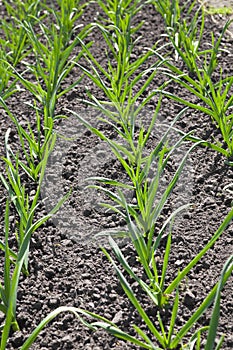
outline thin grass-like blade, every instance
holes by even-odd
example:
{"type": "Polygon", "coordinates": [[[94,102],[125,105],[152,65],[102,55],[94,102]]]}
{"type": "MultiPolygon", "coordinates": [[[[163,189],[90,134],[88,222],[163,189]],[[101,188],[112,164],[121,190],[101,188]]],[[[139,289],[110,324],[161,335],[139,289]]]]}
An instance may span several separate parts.
{"type": "Polygon", "coordinates": [[[222,271],[220,280],[218,285],[217,292],[215,298],[214,308],[213,311],[209,327],[209,333],[208,331],[207,341],[205,346],[205,350],[212,350],[214,349],[215,341],[220,314],[220,304],[221,292],[223,288],[225,283],[224,280],[225,274],[226,274],[228,270],[233,270],[233,254],[227,261],[224,266],[222,271]]]}
{"type": "MultiPolygon", "coordinates": [[[[182,339],[192,327],[195,323],[203,314],[213,301],[219,288],[223,287],[232,273],[233,269],[232,258],[230,258],[230,259],[224,270],[224,274],[222,276],[221,281],[216,284],[212,289],[211,291],[202,303],[198,308],[192,315],[186,323],[181,329],[182,330],[178,331],[171,344],[174,348],[180,343],[180,339],[182,339]],[[221,287],[218,286],[221,285],[221,287]]],[[[213,340],[210,337],[211,341],[213,340]]]]}
{"type": "Polygon", "coordinates": [[[113,266],[115,270],[125,293],[144,321],[152,333],[157,339],[162,346],[165,346],[164,340],[163,338],[147,315],[143,308],[137,299],[132,289],[128,283],[126,279],[111,257],[103,247],[102,249],[106,256],[113,266]]]}
{"type": "Polygon", "coordinates": [[[233,209],[231,209],[231,210],[228,214],[225,219],[207,244],[193,259],[182,271],[180,271],[178,275],[171,283],[166,289],[164,293],[167,294],[171,294],[172,292],[179,284],[190,271],[200,260],[209,249],[213,246],[217,239],[221,236],[228,225],[229,225],[233,218],[233,209]]]}

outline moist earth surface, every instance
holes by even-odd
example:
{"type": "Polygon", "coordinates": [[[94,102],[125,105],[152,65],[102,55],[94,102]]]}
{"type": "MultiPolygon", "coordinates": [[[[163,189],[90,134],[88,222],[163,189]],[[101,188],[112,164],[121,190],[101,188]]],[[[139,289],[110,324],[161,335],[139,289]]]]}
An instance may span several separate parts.
{"type": "MultiPolygon", "coordinates": [[[[101,92],[85,77],[76,88],[58,102],[57,114],[66,114],[71,118],[57,122],[56,127],[58,132],[72,137],[72,141],[58,138],[54,152],[49,161],[41,194],[40,215],[45,214],[54,203],[72,188],[71,195],[54,219],[50,220],[33,235],[30,250],[29,262],[30,276],[21,278],[17,298],[17,318],[21,331],[11,335],[8,349],[19,349],[25,339],[48,313],[59,306],[74,306],[94,312],[115,322],[122,330],[133,333],[132,324],[145,328],[139,316],[125,296],[113,268],[99,247],[100,241],[93,238],[94,234],[106,229],[125,226],[117,215],[106,213],[97,204],[102,198],[99,193],[86,187],[86,178],[92,176],[103,176],[127,181],[121,167],[103,143],[77,122],[68,109],[97,123],[96,114],[84,105],[83,101],[86,97],[86,87],[96,96],[101,97],[101,92]]],[[[178,216],[174,223],[172,231],[172,249],[169,261],[168,282],[202,249],[218,228],[231,208],[232,202],[231,193],[225,188],[233,183],[233,168],[227,164],[224,157],[207,148],[196,147],[190,155],[177,186],[168,201],[161,216],[161,223],[181,204],[191,203],[191,207],[178,216]]],[[[67,349],[100,350],[115,350],[140,349],[138,347],[116,339],[101,330],[94,332],[88,329],[71,314],[61,314],[43,330],[30,349],[37,350],[67,349]]],[[[233,226],[230,225],[214,246],[188,276],[181,288],[181,307],[177,321],[178,328],[187,320],[217,281],[225,262],[233,250],[233,226]]],[[[152,47],[164,33],[164,24],[163,20],[152,5],[147,5],[136,15],[135,22],[145,21],[139,32],[140,37],[133,54],[138,55],[145,48],[152,47]]],[[[219,334],[225,333],[223,350],[233,349],[233,298],[232,279],[230,277],[222,293],[219,334]]],[[[207,139],[219,138],[218,131],[208,117],[189,109],[177,123],[177,127],[186,132],[195,129],[195,134],[207,139]]],[[[8,107],[22,123],[35,118],[34,113],[25,102],[33,102],[33,97],[24,90],[7,99],[8,107]]],[[[183,106],[164,98],[161,106],[158,124],[150,140],[152,148],[161,134],[161,125],[170,123],[183,106]]],[[[225,75],[232,75],[233,60],[232,37],[226,34],[223,43],[225,51],[218,59],[225,75]]],[[[17,148],[17,135],[11,122],[2,110],[0,122],[0,152],[4,155],[4,138],[6,130],[11,127],[10,141],[17,148]]],[[[95,30],[90,35],[89,39],[94,41],[92,52],[98,61],[106,64],[104,45],[99,32],[95,30]]],[[[219,35],[223,25],[214,22],[207,15],[205,27],[204,44],[211,42],[211,30],[219,35]]],[[[178,153],[165,173],[162,186],[166,186],[167,182],[174,172],[177,162],[182,159],[190,144],[186,144],[178,153]]],[[[100,9],[94,3],[87,6],[80,21],[84,24],[92,22],[98,18],[100,9]]],[[[129,263],[140,271],[134,251],[130,243],[125,240],[120,242],[122,250],[129,263]]],[[[135,292],[154,322],[157,322],[155,309],[143,295],[139,288],[135,285],[135,292]]],[[[6,191],[0,183],[0,191],[1,233],[3,231],[6,191]]],[[[149,118],[151,111],[155,110],[157,102],[156,96],[144,112],[144,119],[149,118]]],[[[191,101],[195,98],[174,84],[170,88],[191,101]]],[[[163,82],[163,78],[158,72],[149,89],[156,89],[163,82]]],[[[80,70],[76,66],[72,75],[67,78],[65,84],[70,85],[80,74],[80,70]]],[[[211,313],[211,308],[197,324],[197,328],[208,324],[211,313]]],[[[118,137],[103,123],[99,122],[98,126],[112,138],[118,137]]],[[[158,259],[162,259],[163,247],[158,250],[158,259]]],[[[33,196],[35,190],[32,183],[29,194],[33,196]]],[[[108,250],[108,244],[103,240],[103,244],[108,250]]],[[[4,162],[0,168],[4,173],[4,162]]],[[[1,16],[7,15],[2,11],[1,16]]]]}

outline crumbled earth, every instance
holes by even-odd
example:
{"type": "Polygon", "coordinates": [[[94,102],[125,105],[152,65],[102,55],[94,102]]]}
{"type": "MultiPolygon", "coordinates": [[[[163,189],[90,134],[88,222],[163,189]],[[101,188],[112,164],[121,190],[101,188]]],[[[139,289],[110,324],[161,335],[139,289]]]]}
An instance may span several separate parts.
{"type": "MultiPolygon", "coordinates": [[[[122,330],[135,334],[131,325],[135,324],[145,329],[139,316],[125,296],[112,267],[99,247],[99,240],[93,240],[94,234],[103,230],[124,227],[124,222],[116,215],[105,212],[97,203],[106,198],[97,191],[85,188],[87,184],[86,177],[103,176],[124,181],[128,180],[121,167],[103,143],[80,124],[70,111],[74,111],[97,126],[110,137],[117,138],[116,134],[102,122],[97,122],[96,114],[84,105],[83,100],[87,98],[86,87],[96,96],[101,97],[101,92],[85,77],[74,90],[58,101],[57,114],[67,114],[71,119],[58,121],[56,127],[58,132],[73,139],[65,140],[59,137],[53,154],[50,158],[41,194],[40,216],[46,213],[72,187],[72,192],[68,200],[56,216],[45,224],[33,235],[30,250],[29,263],[30,275],[20,279],[17,301],[17,318],[21,331],[11,335],[8,349],[19,349],[27,337],[45,316],[51,311],[60,306],[74,306],[94,312],[114,321],[122,330]]],[[[172,234],[172,249],[169,261],[167,283],[200,251],[216,231],[231,208],[233,195],[225,188],[233,183],[233,168],[227,164],[224,157],[207,148],[196,147],[189,156],[180,181],[168,201],[161,215],[161,223],[180,205],[192,203],[190,208],[179,214],[173,225],[172,234]]],[[[100,350],[116,350],[139,349],[138,347],[116,339],[101,330],[94,332],[87,328],[71,314],[66,313],[59,316],[43,330],[30,349],[37,350],[67,349],[100,350]]],[[[231,224],[208,253],[189,274],[181,287],[181,299],[177,327],[181,327],[194,311],[217,281],[225,262],[233,250],[233,228],[231,224]]],[[[164,32],[163,19],[158,15],[152,5],[147,5],[137,14],[135,22],[145,21],[139,32],[141,37],[135,49],[135,55],[156,43],[164,32]]],[[[219,335],[225,333],[223,350],[233,349],[233,298],[232,279],[230,277],[222,293],[219,335]]],[[[209,140],[220,137],[217,130],[208,118],[200,113],[189,110],[177,121],[177,127],[186,132],[195,129],[195,134],[209,140]]],[[[26,91],[21,91],[7,99],[8,106],[22,124],[34,120],[35,114],[25,102],[33,102],[33,97],[26,91]]],[[[165,98],[161,105],[159,120],[150,140],[149,148],[155,145],[163,129],[160,125],[169,124],[183,107],[165,98]]],[[[12,123],[2,110],[0,121],[0,154],[4,156],[4,138],[6,130],[11,127],[10,140],[13,148],[17,149],[18,139],[12,123]]],[[[223,43],[225,52],[219,59],[225,75],[232,75],[233,59],[232,46],[233,42],[230,36],[225,36],[223,43]]],[[[99,32],[95,29],[86,40],[94,40],[92,51],[96,59],[102,64],[106,64],[104,45],[99,32]]],[[[190,146],[190,142],[181,148],[169,165],[162,180],[162,188],[167,184],[175,170],[176,166],[190,146]]],[[[141,274],[131,243],[126,241],[118,241],[128,262],[141,274]]],[[[156,310],[136,285],[135,292],[153,321],[157,323],[156,310]]],[[[93,3],[86,8],[80,21],[85,24],[94,21],[99,15],[100,9],[93,3]]],[[[210,31],[214,30],[217,36],[222,27],[206,17],[204,45],[211,41],[210,31]]],[[[3,226],[6,191],[0,183],[0,195],[1,233],[3,226]]],[[[157,105],[157,96],[150,101],[143,118],[148,118],[157,105]]],[[[173,83],[169,88],[191,101],[195,99],[173,83]]],[[[158,71],[150,87],[151,91],[161,85],[164,79],[158,71]]],[[[207,326],[211,315],[210,308],[195,327],[207,326]]],[[[72,75],[65,80],[67,86],[80,76],[80,69],[76,66],[72,75]]],[[[33,184],[28,184],[31,197],[34,193],[33,184]]],[[[158,260],[162,258],[163,246],[158,251],[158,260]]],[[[153,58],[143,68],[148,68],[153,62],[153,58]]],[[[5,164],[1,161],[1,172],[5,164]]],[[[10,218],[14,222],[14,211],[10,218]]],[[[179,136],[175,132],[174,141],[179,136]]]]}

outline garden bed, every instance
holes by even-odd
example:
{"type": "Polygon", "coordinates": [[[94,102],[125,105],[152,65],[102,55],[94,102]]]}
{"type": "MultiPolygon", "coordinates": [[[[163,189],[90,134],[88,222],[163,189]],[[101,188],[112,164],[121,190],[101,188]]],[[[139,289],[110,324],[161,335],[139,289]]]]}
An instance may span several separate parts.
{"type": "MultiPolygon", "coordinates": [[[[60,306],[73,306],[97,313],[116,323],[123,331],[132,332],[132,324],[144,327],[139,316],[125,295],[112,266],[99,247],[99,241],[93,239],[94,234],[102,230],[123,228],[125,224],[118,215],[106,213],[98,206],[98,201],[105,198],[93,189],[86,189],[85,178],[91,176],[103,176],[121,181],[127,180],[122,167],[109,150],[98,137],[79,124],[72,112],[77,113],[95,124],[97,112],[84,104],[82,100],[87,99],[86,86],[95,97],[102,98],[101,93],[87,76],[71,91],[59,100],[56,109],[56,115],[67,114],[71,119],[57,121],[54,128],[67,137],[72,136],[72,140],[57,139],[55,149],[49,159],[40,197],[45,201],[40,206],[38,217],[47,213],[54,204],[72,188],[72,193],[57,214],[38,229],[31,239],[29,259],[29,276],[21,275],[17,296],[17,320],[21,331],[11,334],[8,349],[20,349],[25,339],[49,312],[60,306]]],[[[233,183],[233,167],[226,162],[226,157],[209,148],[198,146],[189,155],[181,176],[161,215],[161,223],[180,205],[192,203],[191,207],[178,215],[172,227],[172,246],[166,283],[176,275],[204,246],[217,230],[232,207],[232,194],[225,188],[233,183]]],[[[115,338],[101,330],[94,332],[85,327],[73,314],[63,313],[53,320],[40,334],[31,349],[49,350],[54,349],[113,350],[140,349],[139,347],[115,338]]],[[[181,306],[177,319],[178,328],[186,321],[218,280],[224,264],[233,251],[233,227],[231,223],[215,244],[187,276],[180,287],[181,306]]],[[[145,5],[135,16],[134,23],[145,22],[138,33],[141,37],[134,50],[135,59],[145,48],[151,48],[165,33],[164,21],[153,5],[145,5]]],[[[200,112],[188,109],[175,125],[184,132],[195,131],[195,135],[204,139],[211,140],[215,137],[221,140],[221,135],[209,117],[200,112]]],[[[221,310],[218,334],[226,334],[222,349],[229,350],[233,348],[233,298],[232,277],[230,277],[222,293],[221,300],[221,310]]],[[[32,124],[36,114],[25,102],[33,104],[33,96],[25,88],[9,96],[6,101],[8,107],[23,126],[29,119],[32,124]]],[[[155,146],[163,131],[164,125],[169,125],[182,108],[182,105],[164,96],[158,118],[158,124],[151,137],[148,152],[155,146]]],[[[15,126],[1,107],[0,129],[0,148],[1,156],[5,156],[4,141],[6,130],[11,127],[10,142],[15,151],[20,148],[15,126]]],[[[226,33],[221,45],[226,50],[218,57],[225,76],[233,76],[233,62],[232,37],[226,33]]],[[[107,62],[104,43],[99,31],[95,28],[85,40],[93,40],[92,52],[97,61],[106,66],[107,62]]],[[[166,186],[169,180],[174,174],[176,167],[192,144],[189,140],[177,153],[165,174],[162,186],[166,186]]],[[[98,4],[92,3],[87,6],[78,22],[85,25],[98,19],[100,10],[98,4]]],[[[218,36],[222,28],[206,15],[203,47],[211,42],[211,30],[218,36]]],[[[130,242],[118,240],[122,250],[129,263],[141,272],[135,257],[135,252],[130,242]]],[[[157,321],[152,303],[147,298],[143,299],[140,288],[134,286],[135,292],[141,300],[145,309],[155,322],[157,321]]],[[[195,104],[195,98],[173,81],[169,86],[169,90],[195,104]]],[[[1,232],[3,233],[5,205],[7,195],[5,187],[0,183],[1,232]]],[[[158,99],[156,94],[144,109],[143,119],[147,120],[156,107],[158,99]]],[[[98,128],[108,134],[109,139],[118,140],[115,131],[103,122],[99,122],[98,128]]],[[[80,67],[74,67],[72,73],[65,79],[64,86],[68,86],[81,75],[80,67]]],[[[149,87],[150,91],[158,88],[164,81],[162,74],[157,73],[149,87]]],[[[199,321],[196,328],[208,325],[212,308],[199,321]]],[[[12,236],[15,229],[14,210],[10,213],[12,236]]],[[[157,253],[157,260],[162,260],[164,250],[164,241],[157,253]]],[[[36,187],[28,180],[29,194],[33,198],[36,187]]],[[[153,56],[141,69],[149,68],[156,60],[153,56]]],[[[7,16],[1,3],[1,19],[7,16]]],[[[1,161],[1,171],[5,174],[5,163],[1,161]]],[[[174,131],[174,142],[179,134],[174,131]]],[[[81,64],[86,64],[84,58],[80,59],[81,64]]],[[[15,244],[13,237],[9,244],[15,244]]],[[[33,56],[29,56],[28,60],[33,60],[33,56]]],[[[167,40],[163,36],[162,43],[167,40]]],[[[108,244],[104,241],[104,245],[108,248],[108,244]]]]}

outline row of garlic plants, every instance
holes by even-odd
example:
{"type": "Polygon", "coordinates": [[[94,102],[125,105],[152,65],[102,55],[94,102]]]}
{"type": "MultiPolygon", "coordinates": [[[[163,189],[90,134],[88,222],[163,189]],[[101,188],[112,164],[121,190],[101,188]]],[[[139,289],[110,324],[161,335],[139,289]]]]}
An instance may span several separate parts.
{"type": "Polygon", "coordinates": [[[67,115],[75,115],[77,119],[106,143],[120,163],[129,180],[125,183],[104,177],[92,178],[93,187],[103,191],[110,200],[105,206],[124,218],[127,228],[121,235],[129,237],[141,267],[147,276],[146,280],[139,277],[128,263],[114,237],[119,232],[108,232],[111,253],[102,247],[104,253],[114,268],[125,293],[147,326],[146,332],[134,324],[135,337],[122,331],[110,321],[92,312],[71,307],[61,307],[49,314],[29,337],[21,349],[28,349],[44,326],[60,312],[72,312],[87,326],[94,330],[100,327],[115,336],[147,349],[201,349],[202,332],[206,338],[205,350],[220,349],[223,338],[214,346],[220,309],[220,292],[233,270],[232,257],[225,264],[219,281],[182,327],[178,329],[176,320],[180,305],[179,286],[193,267],[205,256],[230,223],[233,213],[232,209],[205,247],[167,284],[167,272],[169,265],[169,255],[172,248],[172,223],[175,217],[185,206],[178,209],[168,217],[155,236],[160,216],[168,197],[178,181],[188,156],[197,145],[207,146],[224,154],[229,162],[232,154],[231,116],[229,112],[232,102],[230,91],[233,81],[231,77],[222,78],[215,84],[211,78],[216,68],[222,38],[229,25],[225,26],[218,40],[213,39],[210,49],[204,51],[200,49],[204,25],[204,13],[201,7],[188,23],[195,2],[187,10],[187,19],[178,1],[156,1],[121,0],[96,1],[104,15],[101,20],[83,27],[77,24],[87,4],[83,6],[77,1],[58,1],[53,9],[44,2],[28,1],[3,2],[7,12],[12,21],[2,20],[2,28],[5,37],[1,40],[1,73],[0,102],[18,133],[21,152],[15,153],[10,144],[10,129],[5,134],[5,175],[1,173],[1,180],[8,193],[5,218],[4,240],[0,245],[5,255],[4,280],[0,286],[1,310],[6,316],[1,335],[1,349],[5,349],[9,338],[10,329],[17,330],[17,291],[20,273],[28,274],[28,265],[31,235],[57,211],[70,194],[65,195],[48,215],[36,221],[36,214],[39,203],[39,196],[47,162],[56,142],[54,123],[63,116],[55,114],[57,101],[83,80],[81,75],[68,88],[62,89],[62,84],[77,65],[105,97],[101,100],[87,91],[86,103],[98,110],[100,119],[118,133],[118,140],[113,140],[71,110],[67,110],[67,115]],[[169,137],[177,120],[181,118],[187,109],[181,111],[164,133],[154,149],[149,152],[147,145],[157,120],[163,94],[191,108],[195,108],[208,115],[217,123],[223,137],[224,143],[211,143],[180,131],[180,137],[173,145],[169,137]],[[133,26],[133,19],[147,4],[153,4],[165,20],[166,34],[173,49],[171,56],[163,57],[161,53],[163,48],[158,43],[135,59],[133,52],[138,40],[137,33],[144,23],[133,26]],[[26,130],[7,106],[7,99],[18,90],[19,84],[33,96],[34,102],[31,107],[35,115],[36,130],[30,122],[26,130]],[[158,189],[168,162],[185,140],[193,140],[194,144],[183,157],[167,187],[159,198],[158,189]],[[100,31],[107,48],[107,67],[97,61],[91,49],[92,43],[85,40],[94,28],[100,31]],[[134,293],[122,270],[139,284],[144,292],[155,306],[157,313],[153,319],[148,315],[134,293]],[[206,107],[194,104],[170,93],[165,89],[172,80],[176,82],[203,101],[206,107]],[[215,306],[209,327],[199,329],[187,340],[188,332],[215,299],[215,306]],[[9,248],[9,209],[11,205],[18,218],[16,239],[18,246],[13,249],[9,248]],[[157,105],[150,121],[145,126],[140,119],[143,109],[157,96],[157,105]],[[156,254],[168,226],[167,242],[161,272],[157,263],[156,254]],[[21,176],[22,172],[36,185],[35,197],[31,200],[21,176]],[[169,78],[163,85],[147,93],[158,71],[169,78]],[[164,324],[161,315],[162,309],[169,304],[171,309],[170,320],[164,324]],[[130,203],[125,195],[125,190],[133,192],[137,203],[130,203]],[[156,61],[144,70],[143,65],[152,57],[156,57],[156,61]],[[180,59],[187,65],[187,71],[181,71],[178,63],[180,59]],[[148,173],[155,163],[157,170],[152,178],[148,173]],[[93,317],[93,323],[86,322],[85,316],[93,317]],[[86,63],[82,64],[80,58],[84,58],[86,63]]]}

